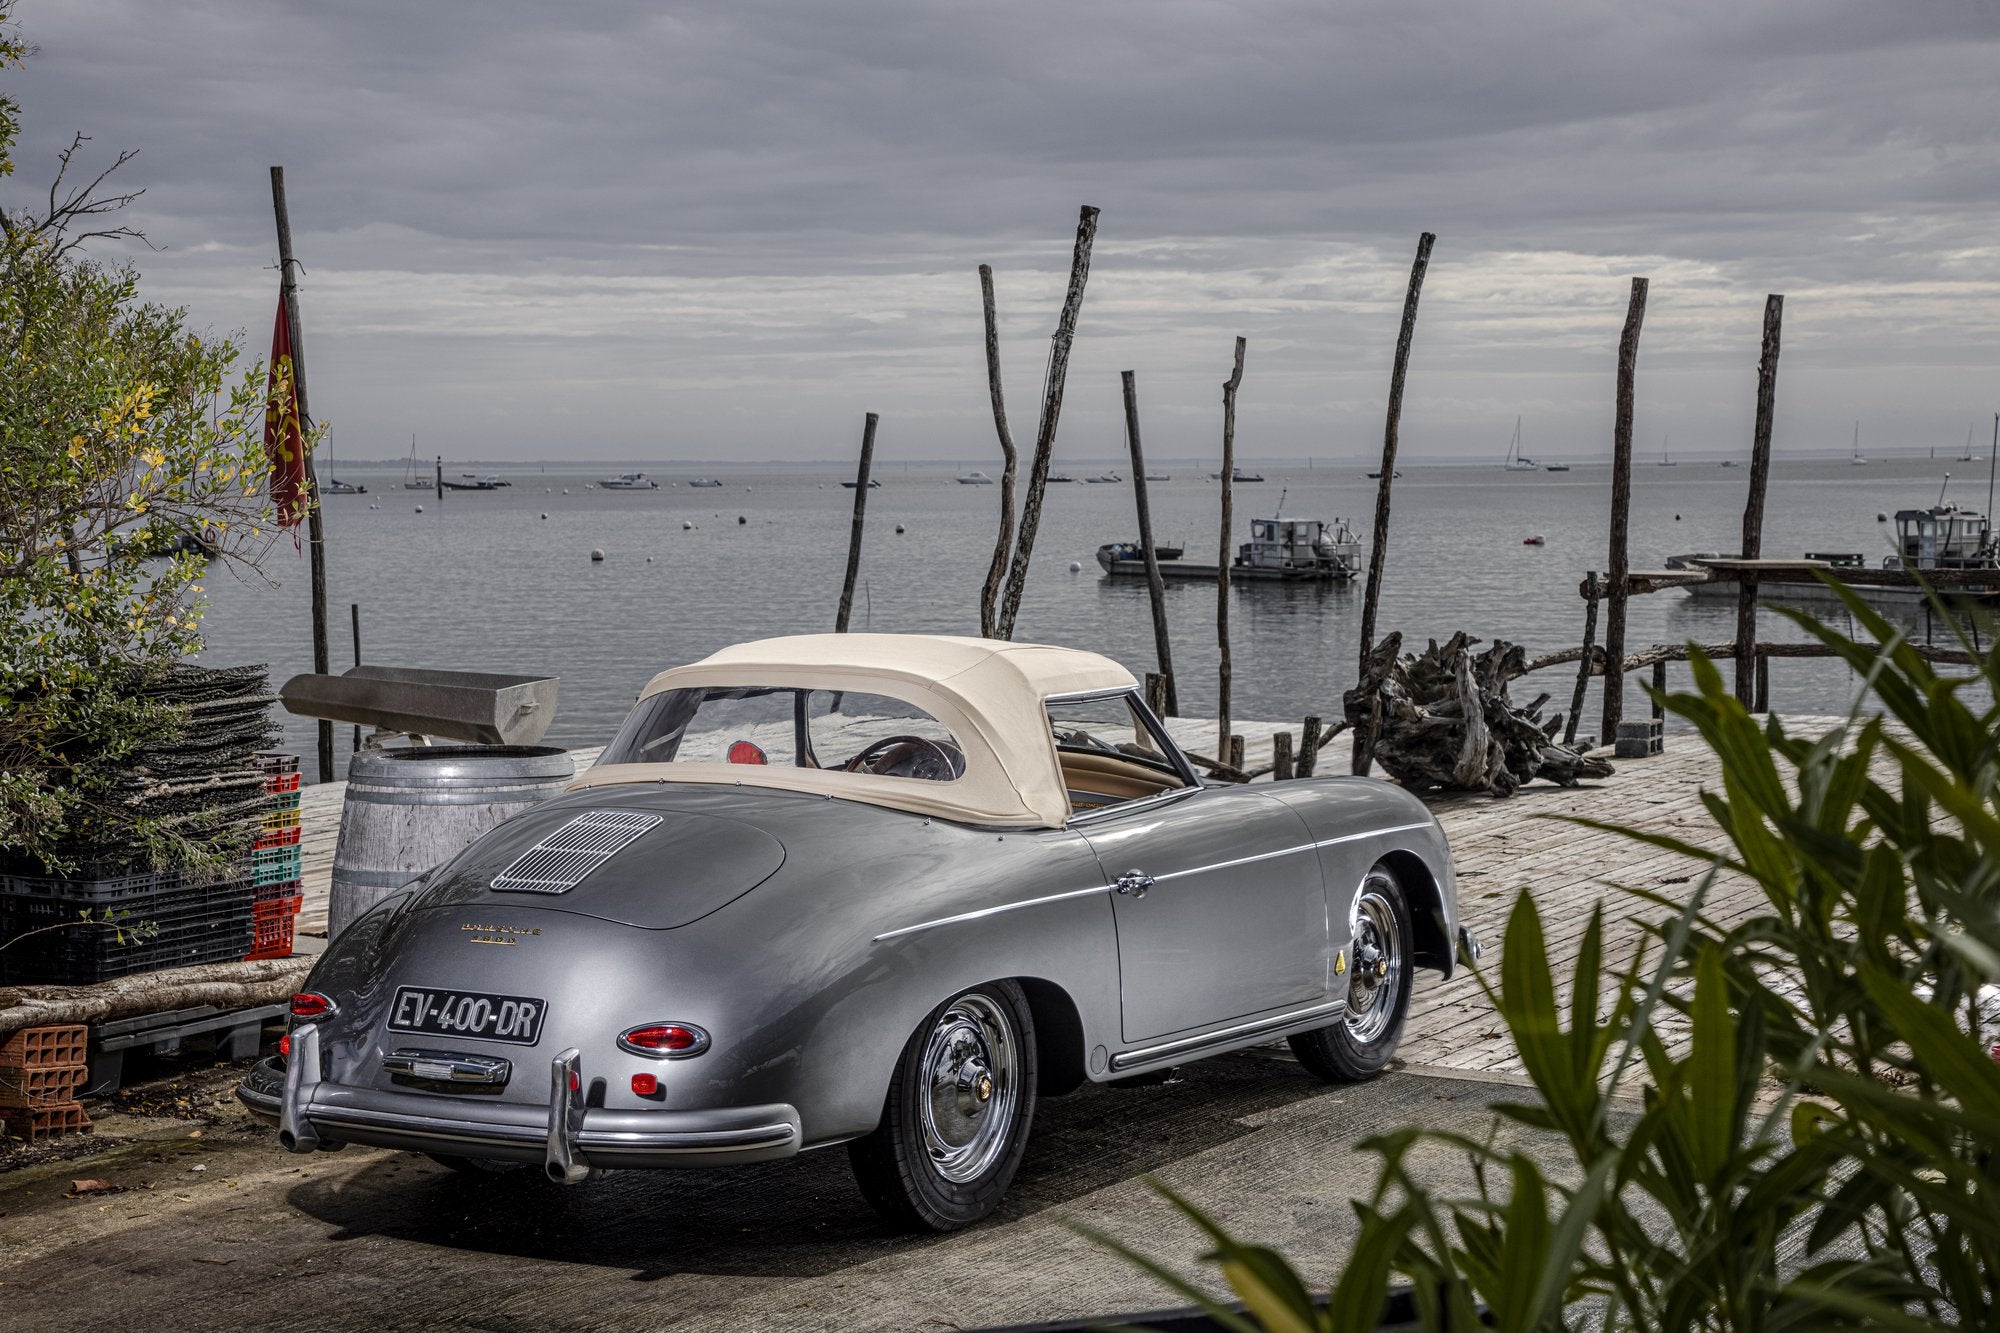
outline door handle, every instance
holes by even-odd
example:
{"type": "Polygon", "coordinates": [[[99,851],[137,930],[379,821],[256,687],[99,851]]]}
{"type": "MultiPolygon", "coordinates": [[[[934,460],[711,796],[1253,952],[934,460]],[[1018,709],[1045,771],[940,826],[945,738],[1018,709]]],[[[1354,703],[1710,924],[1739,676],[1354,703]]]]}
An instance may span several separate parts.
{"type": "Polygon", "coordinates": [[[1113,883],[1117,893],[1142,899],[1155,883],[1154,878],[1137,869],[1131,869],[1113,883]]]}

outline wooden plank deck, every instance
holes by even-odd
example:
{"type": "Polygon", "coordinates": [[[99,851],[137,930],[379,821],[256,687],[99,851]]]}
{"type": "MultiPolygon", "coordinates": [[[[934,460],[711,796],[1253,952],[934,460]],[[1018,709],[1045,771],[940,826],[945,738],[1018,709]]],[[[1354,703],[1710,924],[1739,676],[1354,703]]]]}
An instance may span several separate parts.
{"type": "MultiPolygon", "coordinates": [[[[1614,776],[1570,790],[1534,783],[1505,800],[1459,793],[1427,800],[1448,834],[1457,861],[1462,918],[1486,945],[1481,969],[1497,979],[1503,927],[1519,893],[1531,892],[1541,909],[1552,951],[1560,958],[1579,941],[1594,905],[1604,905],[1607,971],[1628,961],[1645,936],[1641,924],[1659,911],[1616,890],[1617,885],[1643,887],[1675,896],[1691,892],[1706,868],[1621,836],[1561,823],[1562,816],[1582,816],[1626,829],[1668,833],[1699,846],[1721,850],[1724,840],[1709,822],[1700,798],[1703,789],[1719,785],[1719,765],[1697,737],[1675,734],[1661,757],[1617,761],[1614,776]]],[[[1519,1058],[1469,970],[1447,983],[1422,973],[1400,1055],[1408,1065],[1505,1074],[1520,1071],[1519,1058]]],[[[300,922],[301,935],[324,935],[328,890],[344,783],[306,787],[302,799],[305,899],[300,922]]],[[[1710,889],[1706,911],[1720,921],[1738,920],[1761,907],[1760,891],[1742,877],[1722,875],[1710,889]]],[[[1270,762],[1273,735],[1288,724],[1239,722],[1235,729],[1246,737],[1247,763],[1253,770],[1270,762]]],[[[1212,755],[1217,732],[1213,720],[1175,719],[1168,726],[1182,746],[1212,755]]],[[[1349,736],[1339,736],[1320,753],[1320,774],[1346,774],[1352,757],[1349,736]]],[[[1837,723],[1835,718],[1792,717],[1786,725],[1797,734],[1819,735],[1837,723]]],[[[575,751],[580,769],[595,758],[595,749],[575,751]]]]}

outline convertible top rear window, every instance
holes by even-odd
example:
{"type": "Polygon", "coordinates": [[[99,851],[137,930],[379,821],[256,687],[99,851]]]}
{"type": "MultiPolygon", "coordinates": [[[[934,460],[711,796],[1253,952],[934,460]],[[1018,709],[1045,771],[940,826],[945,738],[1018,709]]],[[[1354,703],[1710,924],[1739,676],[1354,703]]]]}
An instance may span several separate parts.
{"type": "Polygon", "coordinates": [[[964,753],[948,728],[922,709],[901,700],[870,693],[770,686],[670,689],[642,700],[597,762],[602,765],[657,763],[727,763],[824,769],[943,782],[955,781],[964,771],[964,753]]]}

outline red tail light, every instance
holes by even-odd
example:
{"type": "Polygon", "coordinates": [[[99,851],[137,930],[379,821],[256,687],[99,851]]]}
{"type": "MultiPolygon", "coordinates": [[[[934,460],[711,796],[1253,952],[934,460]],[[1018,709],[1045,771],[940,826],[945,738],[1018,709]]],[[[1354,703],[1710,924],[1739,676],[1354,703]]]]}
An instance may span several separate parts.
{"type": "Polygon", "coordinates": [[[659,1058],[684,1058],[697,1055],[709,1047],[709,1035],[701,1028],[688,1024],[664,1022],[638,1026],[627,1030],[618,1037],[618,1045],[630,1053],[659,1058]]]}
{"type": "Polygon", "coordinates": [[[654,1096],[659,1092],[659,1085],[657,1076],[649,1073],[641,1073],[632,1075],[631,1087],[634,1094],[641,1096],[654,1096]]]}
{"type": "Polygon", "coordinates": [[[334,1011],[336,1007],[331,999],[319,993],[304,992],[293,995],[290,1004],[291,1017],[298,1019],[314,1019],[326,1016],[334,1011]]]}
{"type": "Polygon", "coordinates": [[[291,1039],[289,1033],[280,1038],[278,1045],[278,1054],[289,1057],[291,1049],[291,1039]]]}

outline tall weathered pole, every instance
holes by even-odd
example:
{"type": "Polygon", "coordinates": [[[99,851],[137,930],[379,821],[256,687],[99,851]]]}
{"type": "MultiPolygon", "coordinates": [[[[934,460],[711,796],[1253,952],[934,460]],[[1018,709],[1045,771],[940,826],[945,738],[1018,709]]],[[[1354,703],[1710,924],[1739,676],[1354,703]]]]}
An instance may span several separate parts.
{"type": "Polygon", "coordinates": [[[850,544],[842,592],[837,612],[836,633],[846,633],[849,627],[852,599],[857,580],[865,528],[865,510],[878,417],[878,413],[870,412],[865,415],[864,431],[857,473],[850,544]]]}
{"type": "Polygon", "coordinates": [[[989,393],[1004,464],[1000,488],[1000,519],[995,548],[980,600],[981,637],[996,638],[1001,590],[1014,537],[1015,497],[1018,469],[1018,455],[1005,412],[999,356],[996,308],[992,268],[982,263],[978,270],[981,283],[989,393]]]}
{"type": "Polygon", "coordinates": [[[1021,506],[1019,532],[993,637],[1010,641],[1025,586],[1044,497],[1061,406],[1068,362],[1087,279],[1099,208],[1087,205],[1081,207],[1065,304],[1052,340],[1044,398],[1027,492],[1021,506]]]}
{"type": "Polygon", "coordinates": [[[1623,665],[1629,576],[1628,539],[1636,358],[1648,287],[1648,279],[1634,276],[1618,357],[1614,428],[1613,484],[1605,625],[1605,663],[1600,744],[1614,741],[1618,723],[1622,719],[1623,665]]]}
{"type": "MultiPolygon", "coordinates": [[[[281,263],[281,294],[286,313],[287,330],[291,348],[293,384],[301,426],[310,430],[310,421],[291,232],[282,166],[271,166],[270,173],[281,263]]],[[[314,673],[322,675],[330,674],[330,652],[326,610],[326,584],[322,511],[310,444],[303,450],[306,487],[312,504],[308,512],[308,534],[314,673]]],[[[334,781],[334,730],[332,721],[320,718],[317,725],[318,773],[321,783],[334,781]]]]}
{"type": "Polygon", "coordinates": [[[1145,566],[1156,641],[1156,651],[1165,694],[1165,714],[1177,716],[1179,711],[1164,598],[1164,586],[1154,542],[1136,401],[1135,371],[1124,370],[1121,377],[1140,541],[1145,566]]]}
{"type": "MultiPolygon", "coordinates": [[[[1399,439],[1400,413],[1420,294],[1435,236],[1425,231],[1420,237],[1406,293],[1406,299],[1395,352],[1385,426],[1385,437],[1361,621],[1358,672],[1364,672],[1374,644],[1375,624],[1385,562],[1391,507],[1391,491],[1399,439]]],[[[1353,738],[1351,772],[1366,776],[1372,765],[1374,730],[1372,724],[1364,723],[1353,738]]]]}
{"type": "MultiPolygon", "coordinates": [[[[1743,519],[1741,557],[1750,560],[1761,558],[1761,532],[1770,464],[1775,401],[1775,381],[1780,349],[1783,295],[1770,294],[1765,307],[1748,496],[1743,519]]],[[[1754,702],[1755,686],[1756,603],[1758,584],[1754,574],[1745,570],[1740,576],[1738,595],[1734,689],[1737,699],[1748,707],[1754,702]]]]}
{"type": "Polygon", "coordinates": [[[1234,440],[1236,395],[1243,376],[1247,340],[1239,335],[1235,341],[1233,368],[1230,378],[1223,385],[1224,413],[1220,511],[1220,544],[1217,571],[1217,631],[1219,651],[1218,756],[1225,757],[1231,734],[1231,703],[1232,669],[1228,623],[1233,506],[1234,440]]]}

